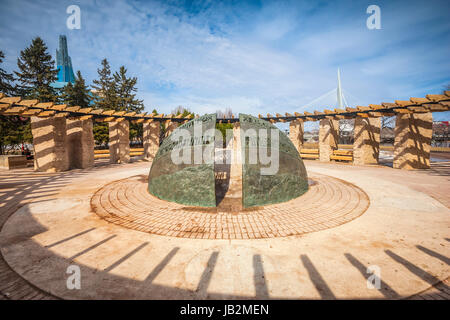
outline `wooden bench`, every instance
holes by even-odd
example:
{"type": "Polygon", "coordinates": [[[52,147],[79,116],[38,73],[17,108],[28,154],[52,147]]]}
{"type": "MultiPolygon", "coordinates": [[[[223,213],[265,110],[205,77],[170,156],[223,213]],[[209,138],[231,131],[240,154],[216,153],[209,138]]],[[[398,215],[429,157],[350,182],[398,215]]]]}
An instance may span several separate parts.
{"type": "MultiPolygon", "coordinates": [[[[353,161],[353,151],[351,150],[341,150],[337,149],[339,150],[334,150],[332,155],[330,156],[330,160],[347,161],[353,161]]],[[[319,149],[312,149],[302,148],[304,149],[300,149],[300,155],[302,159],[319,159],[319,149]]]]}
{"type": "MultiPolygon", "coordinates": [[[[109,158],[110,154],[108,149],[104,149],[106,150],[94,150],[94,159],[109,158]]],[[[143,155],[144,153],[144,149],[142,148],[131,148],[130,151],[130,157],[143,155]]]]}
{"type": "Polygon", "coordinates": [[[353,161],[353,151],[351,150],[341,150],[337,149],[339,150],[334,150],[333,153],[330,157],[331,160],[346,161],[353,161]]]}
{"type": "Polygon", "coordinates": [[[305,149],[300,149],[300,155],[302,159],[319,159],[319,149],[307,149],[303,148],[305,149]]]}

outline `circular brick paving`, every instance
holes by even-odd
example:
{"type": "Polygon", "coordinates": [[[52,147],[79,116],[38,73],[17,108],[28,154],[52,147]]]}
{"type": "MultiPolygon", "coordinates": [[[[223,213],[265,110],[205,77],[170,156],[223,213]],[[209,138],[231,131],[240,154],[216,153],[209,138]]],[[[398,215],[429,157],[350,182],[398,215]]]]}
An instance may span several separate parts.
{"type": "Polygon", "coordinates": [[[310,190],[302,196],[284,203],[248,209],[237,212],[221,212],[219,207],[210,209],[195,207],[191,207],[161,200],[147,193],[147,177],[139,175],[113,182],[98,190],[91,199],[91,206],[94,212],[107,221],[127,228],[160,235],[189,238],[210,239],[247,239],[279,237],[304,234],[334,227],[348,222],[356,218],[365,212],[369,204],[368,196],[359,187],[338,179],[322,175],[314,174],[310,177],[316,182],[310,186],[310,190]]]}

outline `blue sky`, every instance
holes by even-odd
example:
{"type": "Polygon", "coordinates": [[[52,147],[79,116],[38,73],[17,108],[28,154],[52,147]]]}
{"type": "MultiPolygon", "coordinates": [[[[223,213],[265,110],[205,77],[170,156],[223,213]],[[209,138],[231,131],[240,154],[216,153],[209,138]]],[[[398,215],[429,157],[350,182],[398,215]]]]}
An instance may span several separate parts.
{"type": "MultiPolygon", "coordinates": [[[[14,71],[19,52],[30,44],[32,37],[42,36],[54,57],[60,34],[66,34],[74,70],[80,70],[89,83],[94,79],[101,60],[106,57],[114,70],[125,64],[130,75],[138,77],[139,97],[145,100],[146,112],[156,108],[161,112],[168,113],[180,104],[198,113],[214,112],[230,106],[234,112],[257,114],[312,111],[336,107],[335,95],[331,94],[315,103],[307,104],[336,87],[336,69],[340,67],[343,87],[349,105],[364,105],[423,96],[428,93],[440,93],[445,85],[450,84],[450,1],[265,1],[102,1],[45,1],[0,0],[0,49],[6,54],[5,69],[14,71]],[[66,7],[76,3],[81,9],[81,30],[69,30],[66,26],[66,7]],[[376,3],[381,9],[381,30],[366,29],[367,7],[376,3]]],[[[449,112],[434,115],[436,120],[450,120],[449,112]]]]}

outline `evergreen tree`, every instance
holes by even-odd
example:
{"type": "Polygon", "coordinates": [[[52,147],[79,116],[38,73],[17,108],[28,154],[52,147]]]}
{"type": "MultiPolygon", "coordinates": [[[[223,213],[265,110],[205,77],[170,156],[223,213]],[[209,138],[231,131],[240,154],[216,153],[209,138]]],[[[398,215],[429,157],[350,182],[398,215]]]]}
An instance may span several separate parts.
{"type": "MultiPolygon", "coordinates": [[[[14,146],[25,142],[29,142],[32,140],[30,127],[28,119],[17,116],[8,116],[0,115],[0,154],[4,154],[6,146],[14,146]]],[[[0,67],[0,92],[6,94],[4,95],[12,96],[16,95],[14,83],[14,78],[13,74],[7,73],[4,69],[0,67]]],[[[3,63],[4,55],[2,51],[0,51],[0,65],[3,63]]]]}
{"type": "MultiPolygon", "coordinates": [[[[13,74],[7,73],[4,69],[0,68],[0,92],[10,96],[14,95],[14,85],[13,87],[14,78],[13,74]]],[[[5,58],[4,54],[1,50],[0,53],[0,64],[2,63],[4,58],[5,58]]]]}
{"type": "MultiPolygon", "coordinates": [[[[137,77],[127,77],[127,69],[122,65],[117,73],[116,71],[113,76],[114,81],[115,103],[115,109],[119,111],[123,111],[140,113],[144,108],[143,101],[136,98],[137,87],[136,89],[137,77]]],[[[131,141],[136,140],[142,142],[143,129],[142,124],[131,123],[129,133],[130,139],[131,141]]]]}
{"type": "MultiPolygon", "coordinates": [[[[101,61],[101,68],[97,70],[98,75],[98,79],[93,80],[93,85],[91,86],[94,90],[94,107],[102,109],[107,110],[115,109],[115,97],[113,77],[112,77],[109,63],[106,58],[101,61]]],[[[108,143],[109,139],[109,131],[107,123],[98,123],[94,122],[93,130],[94,134],[94,138],[96,142],[100,144],[104,144],[108,143]]]]}
{"type": "Polygon", "coordinates": [[[79,106],[82,108],[86,108],[89,106],[90,102],[89,90],[85,83],[85,81],[82,76],[80,71],[78,71],[76,77],[74,85],[69,82],[65,87],[62,94],[64,103],[70,106],[79,106]]]}
{"type": "Polygon", "coordinates": [[[73,101],[74,92],[73,91],[73,86],[71,82],[68,82],[66,86],[62,89],[60,97],[61,103],[66,104],[70,106],[74,106],[73,101]]]}
{"type": "Polygon", "coordinates": [[[96,93],[95,96],[95,108],[100,108],[106,110],[116,109],[115,106],[115,88],[113,79],[109,63],[106,58],[102,60],[100,69],[97,69],[98,76],[99,78],[93,81],[92,87],[96,93]]]}
{"type": "Polygon", "coordinates": [[[57,80],[57,71],[54,66],[54,62],[51,56],[47,51],[48,48],[40,37],[37,37],[32,40],[32,44],[27,48],[20,52],[20,56],[17,61],[19,71],[14,73],[17,75],[20,84],[18,93],[24,98],[39,99],[40,102],[56,101],[56,95],[54,89],[49,85],[53,82],[57,80]]]}
{"type": "Polygon", "coordinates": [[[118,72],[115,72],[113,76],[114,80],[114,84],[116,97],[116,110],[120,111],[135,112],[140,113],[144,108],[143,101],[136,98],[137,87],[136,89],[137,78],[135,77],[128,78],[126,74],[127,70],[124,66],[121,66],[118,72]]]}
{"type": "Polygon", "coordinates": [[[94,122],[93,129],[94,138],[97,143],[98,144],[102,145],[106,145],[108,143],[109,139],[109,128],[107,123],[103,122],[97,123],[99,122],[94,122]]]}

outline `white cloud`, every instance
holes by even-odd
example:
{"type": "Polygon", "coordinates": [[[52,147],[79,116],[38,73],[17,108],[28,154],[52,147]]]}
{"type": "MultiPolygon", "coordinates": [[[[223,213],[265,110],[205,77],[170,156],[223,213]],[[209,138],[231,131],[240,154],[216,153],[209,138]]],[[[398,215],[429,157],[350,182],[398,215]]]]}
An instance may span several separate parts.
{"type": "MultiPolygon", "coordinates": [[[[66,8],[70,1],[56,4],[20,1],[6,3],[7,11],[0,12],[0,28],[8,28],[0,34],[0,49],[5,48],[10,69],[14,67],[19,50],[28,45],[33,36],[40,35],[46,40],[52,53],[56,48],[58,35],[64,33],[68,36],[70,54],[76,70],[80,69],[89,81],[96,77],[101,58],[108,57],[114,70],[125,64],[130,74],[138,77],[139,96],[145,100],[148,112],[158,106],[165,114],[179,105],[187,106],[197,113],[210,112],[226,107],[232,107],[234,111],[254,114],[293,112],[336,86],[336,69],[341,66],[344,89],[356,96],[354,103],[362,104],[377,103],[438,90],[449,78],[450,64],[447,58],[450,51],[448,13],[432,3],[417,3],[417,7],[382,3],[382,31],[370,31],[365,28],[366,13],[363,5],[352,7],[351,3],[319,5],[311,2],[299,3],[295,1],[291,3],[265,2],[259,7],[243,4],[232,7],[224,3],[195,3],[188,9],[160,2],[114,1],[81,1],[79,5],[82,11],[82,30],[65,30],[66,8]],[[23,7],[34,14],[23,20],[23,7]]],[[[313,105],[305,110],[329,107],[329,105],[313,105]]],[[[332,99],[321,103],[333,104],[332,99]]]]}

